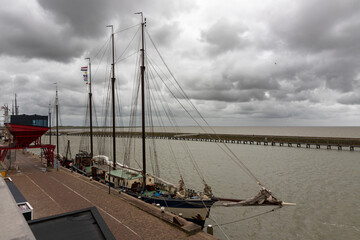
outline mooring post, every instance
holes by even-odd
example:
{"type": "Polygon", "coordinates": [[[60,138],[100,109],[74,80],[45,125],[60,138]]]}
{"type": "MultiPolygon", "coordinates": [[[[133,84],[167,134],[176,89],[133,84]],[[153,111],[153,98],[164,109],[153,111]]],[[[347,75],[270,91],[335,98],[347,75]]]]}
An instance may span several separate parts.
{"type": "Polygon", "coordinates": [[[212,225],[208,225],[207,229],[207,233],[211,235],[213,235],[213,229],[212,225]]]}

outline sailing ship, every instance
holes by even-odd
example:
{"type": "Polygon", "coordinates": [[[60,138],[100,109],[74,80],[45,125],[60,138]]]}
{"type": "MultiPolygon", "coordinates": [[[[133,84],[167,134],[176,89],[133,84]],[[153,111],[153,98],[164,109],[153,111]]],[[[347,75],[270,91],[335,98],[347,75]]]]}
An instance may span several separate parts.
{"type": "MultiPolygon", "coordinates": [[[[112,145],[112,169],[110,169],[110,160],[106,157],[99,157],[92,162],[92,170],[93,178],[105,182],[111,186],[120,190],[147,203],[154,204],[165,207],[165,210],[181,216],[188,220],[203,226],[210,212],[210,208],[218,201],[227,202],[224,206],[244,205],[284,205],[284,203],[273,196],[271,192],[263,186],[257,178],[240,161],[239,166],[252,176],[259,185],[261,189],[256,196],[248,199],[233,199],[217,197],[213,195],[211,188],[202,177],[204,188],[202,192],[191,189],[185,187],[184,181],[181,174],[179,184],[173,184],[153,174],[147,173],[147,153],[146,140],[147,136],[146,127],[146,102],[145,91],[146,87],[145,74],[145,59],[144,28],[146,23],[146,19],[144,20],[142,12],[140,12],[141,17],[140,64],[140,71],[139,84],[141,101],[141,147],[142,169],[130,167],[126,164],[121,164],[117,161],[116,154],[115,106],[115,69],[114,46],[114,33],[112,25],[106,26],[112,28],[111,40],[112,44],[112,67],[111,82],[112,134],[113,138],[112,145]]],[[[132,138],[130,133],[129,138],[132,138]]]]}

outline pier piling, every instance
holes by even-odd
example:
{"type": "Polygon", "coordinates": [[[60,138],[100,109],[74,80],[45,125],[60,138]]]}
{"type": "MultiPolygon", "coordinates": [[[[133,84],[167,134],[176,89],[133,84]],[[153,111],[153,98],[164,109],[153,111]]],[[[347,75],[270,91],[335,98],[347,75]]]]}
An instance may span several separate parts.
{"type": "MultiPolygon", "coordinates": [[[[314,145],[316,149],[321,149],[321,146],[329,150],[336,147],[339,150],[343,150],[344,147],[349,147],[349,151],[353,151],[357,148],[360,148],[360,138],[323,137],[290,136],[266,135],[262,135],[230,134],[210,134],[192,133],[158,132],[148,133],[147,138],[194,141],[224,143],[239,144],[254,144],[267,146],[271,144],[271,146],[284,146],[285,143],[289,148],[294,144],[300,148],[303,144],[307,149],[314,145]]],[[[139,138],[140,134],[137,132],[117,132],[117,136],[123,138],[139,138]]],[[[76,136],[85,136],[89,134],[88,132],[78,132],[65,131],[61,133],[76,136]]],[[[99,131],[94,133],[94,135],[100,137],[110,137],[111,133],[107,132],[99,131]]]]}

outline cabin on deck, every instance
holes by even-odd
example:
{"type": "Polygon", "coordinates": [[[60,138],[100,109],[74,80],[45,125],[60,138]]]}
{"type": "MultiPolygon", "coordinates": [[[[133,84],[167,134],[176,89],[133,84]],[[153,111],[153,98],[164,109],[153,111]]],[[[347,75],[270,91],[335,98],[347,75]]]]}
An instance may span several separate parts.
{"type": "Polygon", "coordinates": [[[90,176],[92,172],[91,166],[92,160],[92,159],[89,153],[82,151],[78,153],[75,156],[74,166],[77,171],[87,176],[90,176]]]}
{"type": "MultiPolygon", "coordinates": [[[[131,189],[134,183],[138,183],[142,184],[143,178],[141,174],[137,172],[125,169],[116,169],[105,173],[105,181],[111,183],[109,184],[115,188],[123,187],[124,188],[131,189]],[[110,180],[109,182],[109,178],[110,176],[110,180]]],[[[147,185],[153,185],[154,183],[154,178],[150,176],[147,175],[146,182],[147,185]]]]}

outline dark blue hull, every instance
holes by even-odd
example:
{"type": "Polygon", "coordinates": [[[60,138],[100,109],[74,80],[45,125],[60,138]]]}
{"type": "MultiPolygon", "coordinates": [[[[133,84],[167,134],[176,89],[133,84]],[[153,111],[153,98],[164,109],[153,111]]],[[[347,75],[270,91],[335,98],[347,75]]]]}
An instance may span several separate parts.
{"type": "Polygon", "coordinates": [[[206,200],[194,199],[181,199],[169,198],[149,197],[144,195],[138,194],[131,192],[126,192],[130,195],[137,198],[141,197],[141,200],[147,203],[152,204],[158,205],[165,207],[169,211],[177,215],[181,213],[186,220],[193,222],[203,227],[206,219],[209,215],[211,206],[218,200],[214,198],[206,200]]]}

